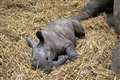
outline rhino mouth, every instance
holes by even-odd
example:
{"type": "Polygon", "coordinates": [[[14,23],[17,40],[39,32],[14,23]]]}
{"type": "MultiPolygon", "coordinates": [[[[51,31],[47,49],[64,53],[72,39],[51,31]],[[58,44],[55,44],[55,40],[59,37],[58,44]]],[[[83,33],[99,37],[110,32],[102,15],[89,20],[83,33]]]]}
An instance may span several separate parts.
{"type": "Polygon", "coordinates": [[[40,68],[40,64],[38,60],[36,63],[32,63],[32,65],[31,65],[33,70],[35,70],[39,68],[40,68]]]}

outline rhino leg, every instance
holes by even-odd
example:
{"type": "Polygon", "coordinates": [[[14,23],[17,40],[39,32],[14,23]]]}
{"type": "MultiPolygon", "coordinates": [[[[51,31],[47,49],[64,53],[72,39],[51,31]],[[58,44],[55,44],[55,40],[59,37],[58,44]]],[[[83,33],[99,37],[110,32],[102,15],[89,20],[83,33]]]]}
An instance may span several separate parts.
{"type": "Polygon", "coordinates": [[[84,29],[77,20],[71,20],[75,31],[75,36],[79,38],[85,37],[85,30],[84,29]]]}
{"type": "Polygon", "coordinates": [[[120,0],[114,0],[114,14],[113,12],[115,24],[114,28],[116,32],[120,35],[120,0]]]}
{"type": "Polygon", "coordinates": [[[81,20],[85,20],[91,17],[95,17],[101,13],[102,12],[107,10],[108,13],[110,11],[107,9],[113,7],[113,1],[115,0],[89,0],[89,2],[85,5],[86,6],[82,8],[80,12],[80,15],[76,16],[73,17],[73,19],[80,21],[81,20]]]}
{"type": "Polygon", "coordinates": [[[58,66],[63,64],[67,61],[68,57],[69,56],[63,55],[59,56],[58,55],[58,60],[57,61],[53,61],[53,65],[57,67],[58,66]]]}
{"type": "Polygon", "coordinates": [[[76,49],[72,46],[70,46],[66,48],[66,52],[69,60],[73,61],[74,60],[78,58],[79,58],[79,54],[74,50],[76,49]]]}
{"type": "Polygon", "coordinates": [[[120,73],[120,39],[119,39],[116,44],[115,48],[113,49],[112,56],[112,62],[111,66],[112,70],[116,72],[116,73],[120,73]]]}

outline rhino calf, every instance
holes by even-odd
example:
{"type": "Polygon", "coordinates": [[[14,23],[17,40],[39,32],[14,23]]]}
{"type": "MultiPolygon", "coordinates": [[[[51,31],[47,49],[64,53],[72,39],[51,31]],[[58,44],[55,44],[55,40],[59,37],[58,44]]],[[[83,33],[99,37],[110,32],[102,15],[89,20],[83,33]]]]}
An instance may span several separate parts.
{"type": "Polygon", "coordinates": [[[46,72],[49,72],[52,68],[54,66],[58,66],[64,63],[68,60],[73,60],[79,57],[79,56],[75,50],[75,46],[76,40],[75,36],[80,37],[78,38],[83,38],[81,37],[85,36],[85,32],[83,28],[82,28],[77,20],[69,19],[65,19],[63,18],[56,21],[52,22],[51,21],[48,25],[48,27],[40,31],[36,32],[36,35],[39,40],[39,42],[33,42],[29,37],[27,40],[28,45],[32,48],[32,65],[36,70],[36,68],[40,68],[46,72]]]}

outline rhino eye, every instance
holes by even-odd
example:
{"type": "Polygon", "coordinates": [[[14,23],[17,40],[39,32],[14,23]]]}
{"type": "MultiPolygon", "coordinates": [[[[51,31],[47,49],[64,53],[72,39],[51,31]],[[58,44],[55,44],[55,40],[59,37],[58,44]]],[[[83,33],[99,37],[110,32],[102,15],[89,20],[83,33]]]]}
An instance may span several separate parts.
{"type": "Polygon", "coordinates": [[[48,57],[46,57],[46,60],[48,60],[48,57]]]}

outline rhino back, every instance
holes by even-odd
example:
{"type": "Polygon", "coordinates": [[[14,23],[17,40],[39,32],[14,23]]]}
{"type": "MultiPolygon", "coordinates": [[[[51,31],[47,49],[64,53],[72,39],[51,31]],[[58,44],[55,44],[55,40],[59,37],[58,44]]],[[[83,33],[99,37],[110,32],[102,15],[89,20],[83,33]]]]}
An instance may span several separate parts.
{"type": "MultiPolygon", "coordinates": [[[[49,24],[47,28],[44,30],[42,30],[42,32],[44,36],[45,40],[45,44],[47,44],[47,45],[52,47],[50,48],[54,48],[54,51],[59,52],[63,51],[66,47],[67,46],[71,43],[75,44],[75,35],[73,26],[71,21],[65,19],[62,19],[58,20],[49,24]]],[[[58,52],[57,54],[59,54],[58,52]]]]}
{"type": "Polygon", "coordinates": [[[48,30],[52,33],[53,32],[57,35],[54,37],[57,37],[68,40],[72,41],[74,44],[75,40],[75,33],[73,25],[71,21],[72,20],[66,19],[62,19],[64,18],[60,19],[54,22],[48,26],[48,30]]]}

